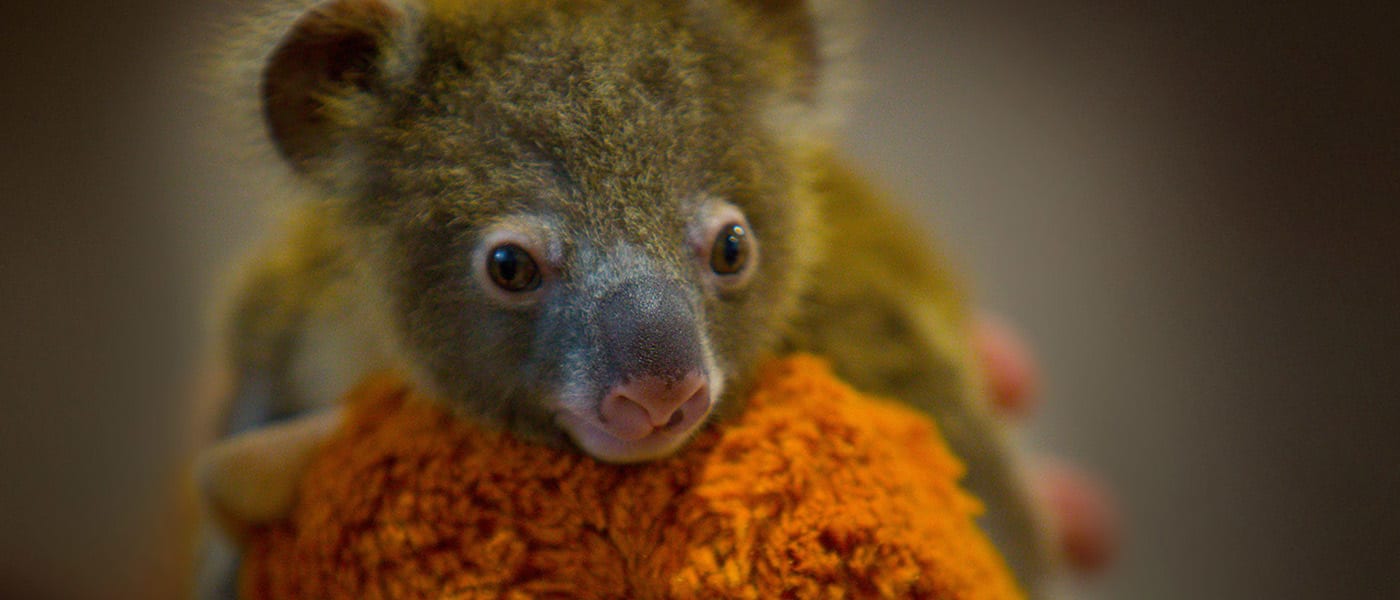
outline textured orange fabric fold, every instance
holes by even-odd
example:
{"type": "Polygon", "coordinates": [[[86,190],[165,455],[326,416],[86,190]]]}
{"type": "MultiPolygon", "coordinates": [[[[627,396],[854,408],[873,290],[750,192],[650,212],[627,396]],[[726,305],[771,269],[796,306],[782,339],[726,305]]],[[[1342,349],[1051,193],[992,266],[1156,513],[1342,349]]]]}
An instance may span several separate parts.
{"type": "Polygon", "coordinates": [[[353,392],[346,423],[304,476],[297,507],[288,522],[256,533],[249,542],[241,579],[243,597],[252,600],[327,598],[874,598],[997,599],[1021,597],[1000,557],[973,523],[980,504],[955,485],[962,469],[927,419],[901,406],[858,394],[834,378],[820,359],[798,356],[767,365],[740,418],[707,429],[677,457],[637,466],[605,465],[568,451],[533,446],[452,416],[414,394],[399,380],[381,376],[353,392]]]}

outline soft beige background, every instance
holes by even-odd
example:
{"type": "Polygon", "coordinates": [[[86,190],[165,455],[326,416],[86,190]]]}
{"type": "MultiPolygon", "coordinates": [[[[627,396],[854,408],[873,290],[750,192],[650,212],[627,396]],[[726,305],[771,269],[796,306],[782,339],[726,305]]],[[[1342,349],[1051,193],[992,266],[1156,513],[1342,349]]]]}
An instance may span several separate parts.
{"type": "MultiPolygon", "coordinates": [[[[1400,159],[1400,14],[1254,4],[935,2],[883,0],[872,4],[865,91],[849,125],[849,151],[943,236],[978,281],[981,302],[1014,318],[1039,349],[1048,375],[1047,402],[1027,442],[1097,469],[1115,487],[1129,519],[1129,546],[1116,572],[1082,592],[1092,598],[1392,598],[1400,596],[1400,159]]],[[[268,212],[257,197],[265,183],[216,150],[227,146],[191,76],[223,4],[211,0],[102,3],[57,0],[0,7],[0,452],[0,598],[144,598],[137,572],[167,517],[157,500],[179,444],[182,378],[192,372],[209,291],[227,263],[255,239],[268,212]]]]}

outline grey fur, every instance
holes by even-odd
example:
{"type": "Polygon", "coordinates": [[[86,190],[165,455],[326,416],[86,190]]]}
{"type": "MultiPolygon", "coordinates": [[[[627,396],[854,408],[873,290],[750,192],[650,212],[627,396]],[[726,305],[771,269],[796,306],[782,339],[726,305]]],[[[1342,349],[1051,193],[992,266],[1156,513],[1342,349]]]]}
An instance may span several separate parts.
{"type": "MultiPolygon", "coordinates": [[[[562,405],[601,401],[600,392],[637,370],[666,375],[702,366],[720,400],[716,419],[732,414],[762,358],[782,351],[823,353],[857,387],[899,398],[932,414],[970,470],[969,484],[990,506],[989,521],[1022,581],[1036,597],[1055,563],[1010,447],[983,402],[967,349],[965,301],[953,275],[888,206],[834,158],[826,143],[835,84],[830,74],[840,53],[823,15],[838,3],[771,0],[540,1],[406,6],[381,42],[373,78],[350,87],[333,81],[317,96],[326,139],[282,147],[314,193],[288,242],[255,264],[230,328],[235,369],[246,381],[268,381],[278,410],[302,410],[313,392],[332,396],[350,383],[345,376],[297,383],[296,372],[343,372],[324,365],[397,366],[462,413],[548,443],[569,443],[552,418],[562,405]],[[545,284],[528,301],[504,298],[478,278],[484,241],[503,229],[530,240],[549,267],[545,284]],[[719,285],[695,239],[718,200],[740,210],[761,251],[743,285],[719,285]],[[314,322],[332,322],[365,345],[329,354],[307,342],[314,322]],[[647,344],[674,352],[628,351],[647,344]],[[769,21],[798,24],[793,35],[769,21]]],[[[282,32],[249,47],[272,48],[301,13],[280,11],[252,29],[282,32]]]]}

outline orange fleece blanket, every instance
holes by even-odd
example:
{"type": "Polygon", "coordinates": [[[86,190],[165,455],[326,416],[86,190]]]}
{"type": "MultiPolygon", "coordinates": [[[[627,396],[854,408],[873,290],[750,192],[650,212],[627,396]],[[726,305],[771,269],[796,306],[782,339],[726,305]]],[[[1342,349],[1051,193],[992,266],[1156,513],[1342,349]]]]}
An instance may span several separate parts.
{"type": "Polygon", "coordinates": [[[304,476],[296,509],[288,522],[254,533],[245,555],[240,581],[242,597],[253,600],[324,598],[912,598],[985,600],[1022,597],[1002,560],[973,522],[981,505],[955,484],[962,471],[929,420],[901,406],[860,395],[834,378],[820,359],[798,356],[767,365],[741,418],[708,428],[677,457],[637,466],[605,465],[572,452],[533,446],[451,416],[389,376],[371,380],[352,394],[347,421],[304,476]]]}

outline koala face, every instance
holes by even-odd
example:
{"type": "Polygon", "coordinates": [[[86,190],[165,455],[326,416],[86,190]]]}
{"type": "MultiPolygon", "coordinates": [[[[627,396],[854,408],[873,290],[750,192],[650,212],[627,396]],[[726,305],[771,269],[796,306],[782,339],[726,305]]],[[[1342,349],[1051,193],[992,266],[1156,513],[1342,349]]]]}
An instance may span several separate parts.
{"type": "Polygon", "coordinates": [[[307,12],[273,54],[264,85],[265,111],[274,140],[292,164],[339,197],[371,285],[401,350],[425,384],[451,403],[530,436],[567,440],[599,459],[622,462],[652,459],[674,451],[732,397],[763,353],[772,349],[799,294],[815,218],[792,158],[796,146],[769,117],[803,101],[785,85],[801,77],[774,77],[781,53],[754,28],[739,3],[543,2],[401,7],[374,0],[339,0],[307,12]]]}

